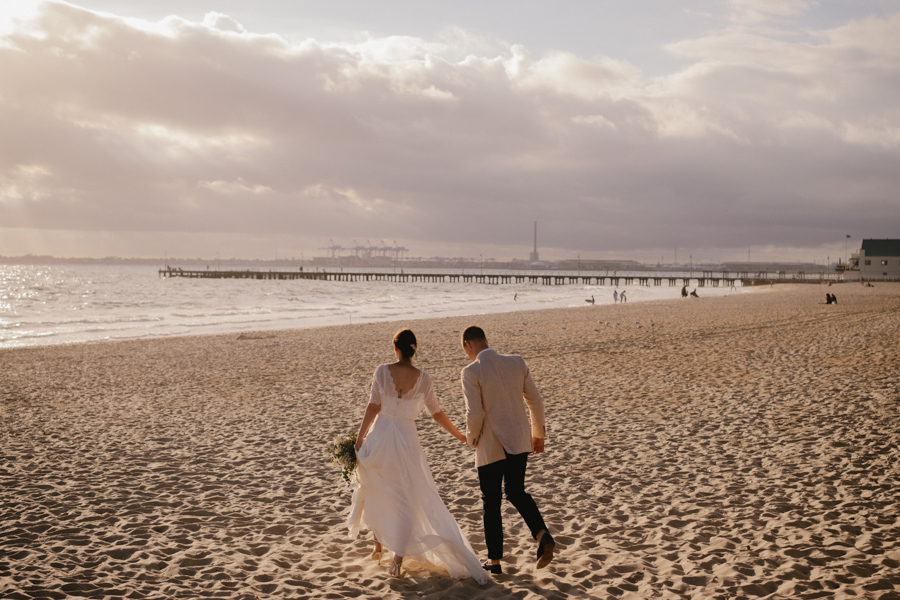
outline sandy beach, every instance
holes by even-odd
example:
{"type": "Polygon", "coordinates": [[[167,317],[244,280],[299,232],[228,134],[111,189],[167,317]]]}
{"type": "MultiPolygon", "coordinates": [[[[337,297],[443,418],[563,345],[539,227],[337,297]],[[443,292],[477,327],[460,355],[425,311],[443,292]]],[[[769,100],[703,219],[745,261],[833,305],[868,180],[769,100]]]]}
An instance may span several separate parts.
{"type": "MultiPolygon", "coordinates": [[[[900,596],[900,284],[847,285],[786,285],[721,297],[261,333],[2,350],[0,360],[0,597],[7,598],[531,598],[865,598],[891,600],[900,596]],[[392,360],[390,337],[401,325],[413,327],[420,341],[416,364],[433,375],[444,410],[459,427],[465,423],[459,371],[466,364],[458,333],[469,324],[481,324],[496,350],[524,355],[548,408],[547,452],[530,460],[528,485],[558,543],[557,557],[548,569],[533,570],[534,544],[511,505],[505,504],[507,549],[503,573],[486,586],[451,579],[440,569],[408,562],[404,579],[390,579],[370,558],[369,538],[350,540],[344,523],[351,499],[325,452],[334,435],[357,429],[365,407],[371,375],[378,364],[392,360]],[[839,305],[824,305],[825,291],[837,294],[839,305]]],[[[442,496],[481,558],[485,553],[474,454],[424,416],[418,428],[442,496]]]]}

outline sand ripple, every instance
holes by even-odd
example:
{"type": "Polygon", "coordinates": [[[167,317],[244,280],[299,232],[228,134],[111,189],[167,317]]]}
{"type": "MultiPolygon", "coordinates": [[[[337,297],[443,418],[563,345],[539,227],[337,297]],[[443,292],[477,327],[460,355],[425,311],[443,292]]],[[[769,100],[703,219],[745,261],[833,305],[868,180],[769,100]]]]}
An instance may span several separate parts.
{"type": "MultiPolygon", "coordinates": [[[[833,288],[842,304],[822,306],[819,286],[785,286],[758,294],[412,322],[421,342],[420,364],[432,374],[447,414],[458,424],[464,421],[458,374],[465,362],[456,337],[474,320],[484,325],[496,349],[524,354],[548,403],[548,453],[531,460],[529,485],[558,541],[559,555],[548,570],[533,571],[533,544],[511,506],[506,506],[508,551],[503,575],[487,586],[452,580],[434,568],[410,563],[406,579],[389,579],[368,557],[368,543],[348,540],[344,524],[349,498],[323,452],[332,435],[358,427],[372,370],[391,357],[389,340],[396,324],[0,351],[0,596],[7,598],[337,598],[376,597],[473,598],[900,598],[900,376],[900,284],[863,288],[848,284],[833,288]]],[[[472,453],[423,418],[420,432],[443,497],[479,553],[484,554],[479,496],[472,453]]]]}

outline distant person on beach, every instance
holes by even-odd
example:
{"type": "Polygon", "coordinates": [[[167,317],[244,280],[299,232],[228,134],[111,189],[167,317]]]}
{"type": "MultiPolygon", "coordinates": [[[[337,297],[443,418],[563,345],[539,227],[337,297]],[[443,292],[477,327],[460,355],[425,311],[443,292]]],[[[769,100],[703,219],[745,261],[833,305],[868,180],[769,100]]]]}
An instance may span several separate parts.
{"type": "Polygon", "coordinates": [[[516,292],[514,296],[514,301],[517,301],[517,297],[518,295],[516,292]]]}
{"type": "Polygon", "coordinates": [[[520,356],[499,354],[489,346],[484,332],[480,327],[470,326],[462,333],[462,347],[471,363],[462,370],[461,376],[466,405],[466,438],[469,446],[476,450],[476,464],[483,503],[483,520],[488,559],[483,568],[495,574],[502,573],[503,544],[502,501],[504,493],[523,518],[537,544],[536,568],[544,568],[552,561],[555,543],[532,496],[525,491],[525,478],[528,454],[543,454],[546,434],[544,404],[524,360],[520,356]]]}
{"type": "Polygon", "coordinates": [[[690,294],[691,297],[695,298],[699,298],[699,297],[696,291],[696,287],[690,294]]]}
{"type": "Polygon", "coordinates": [[[681,290],[681,295],[683,298],[687,298],[689,294],[688,293],[686,286],[683,286],[681,290]]]}
{"type": "Polygon", "coordinates": [[[617,290],[614,290],[613,296],[614,302],[614,303],[618,303],[619,299],[617,290]]]}
{"type": "Polygon", "coordinates": [[[356,537],[363,523],[373,532],[375,540],[372,558],[380,561],[384,547],[395,553],[388,574],[400,577],[404,555],[420,557],[435,565],[443,565],[452,577],[459,579],[471,576],[482,585],[490,580],[470,545],[440,496],[419,440],[416,425],[417,415],[425,408],[437,423],[461,442],[466,443],[466,438],[451,422],[438,404],[431,376],[411,365],[418,346],[412,330],[404,329],[395,334],[392,343],[397,362],[381,365],[375,370],[370,397],[356,441],[359,486],[354,493],[347,523],[352,537],[356,537]]]}
{"type": "Polygon", "coordinates": [[[624,303],[627,302],[626,293],[626,292],[624,289],[620,296],[620,302],[624,303]]]}

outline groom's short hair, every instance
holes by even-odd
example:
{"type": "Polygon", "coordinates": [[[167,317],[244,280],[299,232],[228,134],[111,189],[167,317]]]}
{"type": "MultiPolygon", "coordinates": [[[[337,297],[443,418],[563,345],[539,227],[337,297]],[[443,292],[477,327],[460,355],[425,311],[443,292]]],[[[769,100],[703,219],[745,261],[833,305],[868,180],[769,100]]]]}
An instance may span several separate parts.
{"type": "Polygon", "coordinates": [[[486,341],[486,336],[484,332],[480,327],[476,326],[470,326],[462,333],[462,338],[463,342],[482,341],[486,341]]]}

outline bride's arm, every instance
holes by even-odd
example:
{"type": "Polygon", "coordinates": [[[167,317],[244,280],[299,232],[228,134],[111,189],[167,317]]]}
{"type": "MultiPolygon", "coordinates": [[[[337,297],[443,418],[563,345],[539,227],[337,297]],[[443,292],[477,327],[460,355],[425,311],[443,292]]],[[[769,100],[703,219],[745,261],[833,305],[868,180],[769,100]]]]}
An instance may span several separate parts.
{"type": "Polygon", "coordinates": [[[424,389],[425,397],[424,403],[426,408],[436,422],[458,440],[466,444],[466,436],[460,433],[441,408],[437,400],[433,384],[430,377],[425,372],[421,376],[427,377],[425,391],[424,389]]]}
{"type": "Polygon", "coordinates": [[[381,404],[375,404],[370,402],[367,406],[365,414],[357,436],[357,440],[354,447],[358,452],[364,440],[368,430],[381,408],[381,404]]]}
{"type": "Polygon", "coordinates": [[[442,410],[432,414],[432,418],[455,438],[464,443],[466,443],[466,437],[460,432],[458,430],[442,410]]]}

